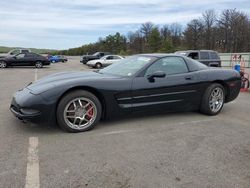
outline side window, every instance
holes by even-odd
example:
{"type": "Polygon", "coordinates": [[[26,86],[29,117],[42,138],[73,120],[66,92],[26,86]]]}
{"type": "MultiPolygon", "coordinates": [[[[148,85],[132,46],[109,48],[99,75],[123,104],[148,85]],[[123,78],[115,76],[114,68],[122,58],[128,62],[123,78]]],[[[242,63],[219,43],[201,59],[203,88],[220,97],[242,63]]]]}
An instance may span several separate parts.
{"type": "Polygon", "coordinates": [[[207,52],[200,52],[200,59],[205,60],[205,59],[209,59],[209,53],[207,52]]]}
{"type": "Polygon", "coordinates": [[[19,54],[15,57],[19,59],[21,58],[24,58],[25,54],[19,54]]]}
{"type": "Polygon", "coordinates": [[[12,55],[16,55],[20,53],[20,51],[18,50],[14,50],[9,54],[12,55]]]}
{"type": "Polygon", "coordinates": [[[188,57],[193,59],[198,60],[199,58],[199,53],[197,52],[192,52],[188,54],[188,57]]]}
{"type": "Polygon", "coordinates": [[[113,59],[122,59],[118,56],[113,56],[113,59]]]}
{"type": "Polygon", "coordinates": [[[213,59],[219,59],[219,58],[216,52],[210,52],[210,58],[213,59]]]}
{"type": "Polygon", "coordinates": [[[110,60],[114,59],[113,58],[113,56],[109,56],[105,59],[110,60]]]}
{"type": "Polygon", "coordinates": [[[167,75],[176,74],[184,73],[188,72],[188,69],[186,64],[183,58],[179,57],[166,57],[157,61],[148,68],[145,75],[149,75],[154,73],[158,71],[162,71],[166,73],[167,75]]]}
{"type": "Polygon", "coordinates": [[[100,53],[99,56],[102,56],[100,57],[104,56],[104,53],[100,53]]]}

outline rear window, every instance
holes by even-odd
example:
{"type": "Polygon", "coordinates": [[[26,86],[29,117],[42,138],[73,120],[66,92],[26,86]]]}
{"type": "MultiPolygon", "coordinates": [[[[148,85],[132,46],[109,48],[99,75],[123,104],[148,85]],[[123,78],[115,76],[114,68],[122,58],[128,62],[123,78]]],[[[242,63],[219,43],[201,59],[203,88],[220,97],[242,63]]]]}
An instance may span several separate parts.
{"type": "Polygon", "coordinates": [[[216,52],[210,52],[210,58],[213,59],[219,59],[219,57],[216,52]]]}
{"type": "Polygon", "coordinates": [[[209,53],[207,52],[200,52],[200,59],[209,59],[209,53]]]}
{"type": "Polygon", "coordinates": [[[190,59],[192,58],[187,58],[189,70],[192,71],[194,71],[206,69],[209,67],[205,65],[196,60],[190,59]]]}

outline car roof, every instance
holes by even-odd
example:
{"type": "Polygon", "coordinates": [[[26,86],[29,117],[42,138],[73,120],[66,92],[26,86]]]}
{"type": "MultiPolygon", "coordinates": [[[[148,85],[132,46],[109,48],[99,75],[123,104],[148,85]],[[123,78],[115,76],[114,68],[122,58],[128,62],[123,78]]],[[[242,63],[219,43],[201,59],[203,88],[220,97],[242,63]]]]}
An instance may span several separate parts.
{"type": "Polygon", "coordinates": [[[153,53],[149,54],[138,54],[136,55],[145,56],[152,57],[161,58],[170,56],[174,56],[185,57],[185,56],[177,54],[171,53],[153,53]]]}
{"type": "Polygon", "coordinates": [[[185,50],[181,51],[175,51],[180,53],[183,52],[217,52],[213,50],[185,50]]]}

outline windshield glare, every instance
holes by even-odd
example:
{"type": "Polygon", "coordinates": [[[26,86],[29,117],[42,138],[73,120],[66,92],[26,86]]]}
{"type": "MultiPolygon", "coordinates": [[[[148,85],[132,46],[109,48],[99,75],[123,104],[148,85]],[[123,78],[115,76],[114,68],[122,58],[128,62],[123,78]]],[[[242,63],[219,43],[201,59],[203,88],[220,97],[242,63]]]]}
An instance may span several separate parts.
{"type": "Polygon", "coordinates": [[[119,61],[119,62],[113,64],[99,71],[101,73],[106,74],[110,74],[122,76],[132,76],[147,64],[155,60],[155,57],[139,56],[133,56],[120,60],[119,61]]]}

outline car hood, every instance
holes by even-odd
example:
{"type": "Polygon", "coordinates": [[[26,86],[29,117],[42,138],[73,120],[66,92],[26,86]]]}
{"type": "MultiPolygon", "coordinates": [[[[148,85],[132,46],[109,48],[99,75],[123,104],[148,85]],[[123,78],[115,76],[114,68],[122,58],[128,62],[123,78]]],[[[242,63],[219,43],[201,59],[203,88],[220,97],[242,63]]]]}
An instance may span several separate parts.
{"type": "Polygon", "coordinates": [[[71,83],[75,83],[80,82],[84,84],[85,81],[87,83],[94,80],[101,80],[105,78],[114,78],[115,76],[106,75],[94,72],[60,72],[62,73],[58,73],[47,76],[40,79],[28,85],[27,88],[32,91],[33,94],[39,94],[44,92],[48,90],[56,87],[59,86],[67,85],[68,82],[69,86],[71,83]]]}

